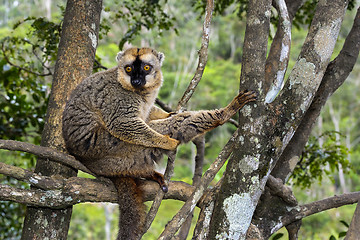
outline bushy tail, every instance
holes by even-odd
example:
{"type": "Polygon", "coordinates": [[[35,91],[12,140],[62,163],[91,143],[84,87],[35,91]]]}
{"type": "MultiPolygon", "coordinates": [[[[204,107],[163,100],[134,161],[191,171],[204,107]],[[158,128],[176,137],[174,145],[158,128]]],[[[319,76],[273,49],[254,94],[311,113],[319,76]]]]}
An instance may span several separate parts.
{"type": "Polygon", "coordinates": [[[142,230],[144,224],[145,214],[145,206],[143,202],[142,194],[139,188],[137,187],[135,179],[128,177],[115,177],[111,179],[116,187],[118,192],[119,210],[119,230],[117,240],[136,240],[140,238],[142,230]]]}

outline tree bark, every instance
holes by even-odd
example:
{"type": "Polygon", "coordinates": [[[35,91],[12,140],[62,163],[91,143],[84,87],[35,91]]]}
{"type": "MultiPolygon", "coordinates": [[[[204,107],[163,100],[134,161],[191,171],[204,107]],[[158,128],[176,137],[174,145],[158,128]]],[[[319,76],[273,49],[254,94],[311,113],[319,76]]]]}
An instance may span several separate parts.
{"type": "Polygon", "coordinates": [[[298,59],[280,95],[270,104],[264,104],[265,95],[263,85],[267,39],[267,32],[263,29],[268,29],[269,25],[267,18],[270,3],[263,1],[250,1],[248,7],[247,28],[245,34],[243,62],[240,82],[242,88],[257,89],[259,93],[258,101],[253,106],[249,105],[241,111],[238,145],[229,160],[220,191],[217,197],[212,220],[210,226],[210,239],[245,239],[246,230],[250,224],[253,214],[271,171],[285,148],[288,144],[304,116],[312,101],[322,79],[334,48],[347,4],[342,0],[338,0],[330,2],[318,1],[315,15],[298,59]]]}
{"type": "MultiPolygon", "coordinates": [[[[353,26],[345,41],[343,48],[339,54],[328,66],[313,101],[302,120],[293,137],[285,149],[271,174],[285,183],[293,171],[309,137],[312,129],[319,115],[322,108],[328,99],[341,85],[346,79],[356,62],[360,47],[360,43],[358,40],[360,37],[360,15],[358,10],[353,26]]],[[[258,206],[252,222],[261,229],[264,236],[269,237],[275,231],[274,226],[281,225],[281,221],[279,220],[279,216],[283,216],[287,214],[287,209],[292,208],[292,204],[287,202],[282,198],[269,193],[268,188],[265,188],[265,191],[258,206]]]]}
{"type": "MultiPolygon", "coordinates": [[[[240,194],[246,188],[259,184],[259,178],[255,179],[250,176],[240,174],[242,170],[248,170],[254,166],[255,167],[260,159],[252,160],[253,164],[245,165],[240,163],[241,154],[239,148],[235,148],[229,160],[221,187],[216,199],[209,230],[209,239],[244,239],[251,221],[252,215],[256,205],[253,205],[251,198],[248,193],[240,194]]],[[[249,1],[246,26],[240,83],[242,89],[246,89],[257,90],[259,94],[263,92],[262,85],[265,78],[265,66],[270,19],[271,0],[256,0],[249,1]]],[[[252,115],[252,121],[246,128],[248,132],[255,122],[260,122],[264,111],[263,94],[258,97],[256,116],[252,115]]],[[[252,135],[262,131],[261,126],[256,124],[256,133],[245,133],[241,127],[238,130],[240,135],[235,141],[247,141],[252,135]]],[[[249,157],[253,154],[257,152],[251,144],[256,139],[253,139],[240,147],[249,152],[245,154],[249,157]]],[[[251,106],[247,105],[243,110],[249,116],[251,106]]],[[[240,126],[245,125],[241,121],[240,126]]],[[[254,190],[258,187],[254,186],[254,190]]]]}
{"type": "Polygon", "coordinates": [[[330,96],[344,83],[354,66],[358,57],[360,48],[360,8],[359,8],[355,17],[353,26],[345,41],[342,49],[338,56],[329,64],[326,71],[320,86],[311,105],[307,111],[293,138],[285,149],[281,157],[272,172],[273,176],[281,179],[286,182],[294,169],[309,137],[312,129],[323,107],[330,96]]]}
{"type": "MultiPolygon", "coordinates": [[[[100,15],[102,8],[102,0],[80,1],[68,0],[66,8],[59,46],[57,59],[49,102],[46,122],[42,136],[42,146],[51,147],[61,151],[65,151],[62,135],[61,121],[62,112],[69,94],[81,80],[91,74],[97,45],[100,19],[100,15]]],[[[72,207],[56,210],[48,208],[42,208],[28,207],[23,229],[22,239],[66,239],[72,211],[72,207]]],[[[36,166],[36,172],[46,176],[59,175],[66,177],[71,177],[76,175],[76,171],[63,165],[51,162],[45,159],[39,159],[36,166]]]]}
{"type": "Polygon", "coordinates": [[[359,237],[360,233],[360,227],[359,229],[360,223],[360,200],[357,204],[356,210],[355,211],[350,225],[346,235],[345,240],[357,239],[359,237]]]}

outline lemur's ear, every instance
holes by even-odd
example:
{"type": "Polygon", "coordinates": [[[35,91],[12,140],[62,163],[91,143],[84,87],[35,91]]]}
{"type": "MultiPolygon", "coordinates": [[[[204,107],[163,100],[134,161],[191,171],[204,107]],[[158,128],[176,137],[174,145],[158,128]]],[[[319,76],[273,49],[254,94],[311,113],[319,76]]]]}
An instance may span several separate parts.
{"type": "Polygon", "coordinates": [[[162,65],[162,64],[165,58],[165,55],[163,53],[159,52],[158,53],[158,57],[157,55],[160,65],[161,67],[162,65]]]}
{"type": "Polygon", "coordinates": [[[119,51],[121,52],[118,52],[116,57],[116,61],[119,62],[119,61],[124,54],[124,51],[119,51]]]}

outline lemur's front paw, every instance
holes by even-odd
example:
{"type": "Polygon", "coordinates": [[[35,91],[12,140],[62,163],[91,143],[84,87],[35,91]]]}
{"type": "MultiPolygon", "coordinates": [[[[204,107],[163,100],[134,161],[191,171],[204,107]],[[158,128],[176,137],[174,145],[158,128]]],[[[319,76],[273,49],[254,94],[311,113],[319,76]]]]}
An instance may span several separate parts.
{"type": "Polygon", "coordinates": [[[257,99],[257,93],[255,91],[249,90],[251,91],[247,90],[245,90],[241,91],[238,95],[239,101],[243,102],[247,102],[256,101],[257,99]]]}

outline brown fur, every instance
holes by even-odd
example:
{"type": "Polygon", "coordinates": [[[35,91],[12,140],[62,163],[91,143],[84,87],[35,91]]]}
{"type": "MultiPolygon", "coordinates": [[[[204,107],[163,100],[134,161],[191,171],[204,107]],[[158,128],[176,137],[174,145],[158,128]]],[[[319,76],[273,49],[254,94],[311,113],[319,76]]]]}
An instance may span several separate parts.
{"type": "Polygon", "coordinates": [[[153,106],[156,97],[162,82],[161,65],[164,55],[148,48],[134,48],[118,54],[118,66],[109,70],[95,74],[82,81],[72,94],[65,108],[63,116],[63,134],[68,151],[96,174],[108,177],[114,182],[119,194],[120,217],[118,239],[137,239],[142,229],[145,212],[141,193],[137,187],[137,179],[142,178],[157,181],[163,190],[168,191],[162,175],[154,170],[154,162],[160,160],[163,154],[170,150],[174,150],[179,143],[187,142],[200,135],[224,123],[248,102],[255,100],[255,93],[246,91],[240,93],[227,107],[215,110],[191,111],[171,115],[153,106]],[[146,77],[146,83],[141,89],[132,87],[129,77],[124,70],[127,65],[133,63],[137,58],[144,62],[151,64],[152,70],[146,77]]]}

